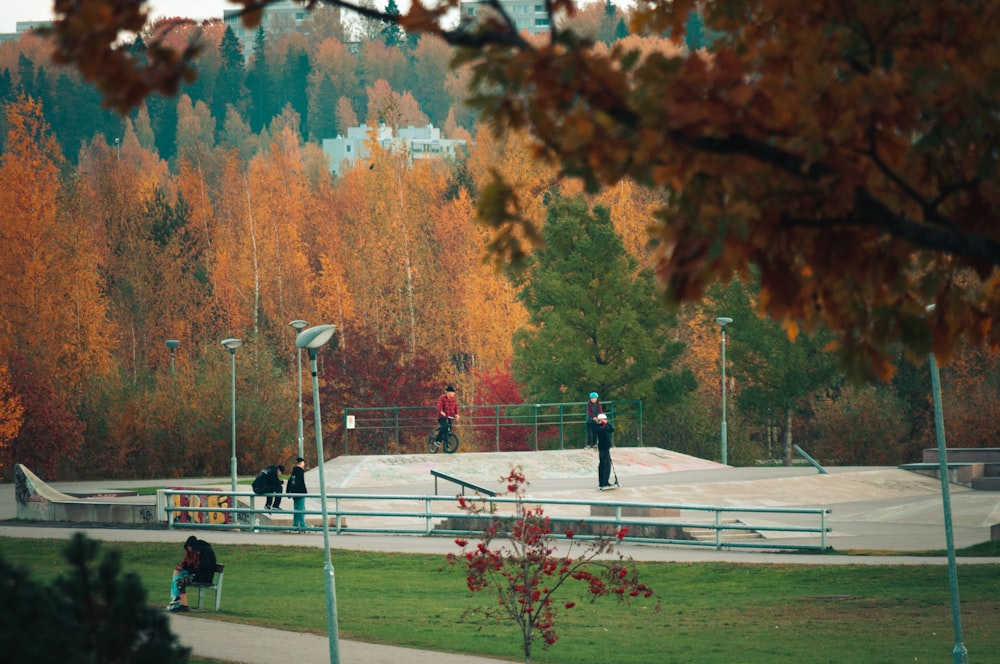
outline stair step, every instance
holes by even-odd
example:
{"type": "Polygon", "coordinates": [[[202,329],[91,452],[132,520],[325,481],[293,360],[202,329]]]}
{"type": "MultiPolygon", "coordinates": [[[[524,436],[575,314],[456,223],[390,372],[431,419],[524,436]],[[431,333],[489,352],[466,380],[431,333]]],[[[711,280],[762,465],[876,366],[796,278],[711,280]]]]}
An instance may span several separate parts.
{"type": "Polygon", "coordinates": [[[974,479],[972,483],[972,488],[976,490],[989,491],[1000,491],[1000,477],[990,476],[985,476],[974,479]]]}

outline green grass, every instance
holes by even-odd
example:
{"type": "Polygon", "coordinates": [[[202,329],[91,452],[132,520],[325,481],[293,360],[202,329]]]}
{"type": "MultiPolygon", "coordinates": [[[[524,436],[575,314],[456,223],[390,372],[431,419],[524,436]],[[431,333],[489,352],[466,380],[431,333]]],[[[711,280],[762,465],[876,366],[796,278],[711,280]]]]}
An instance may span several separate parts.
{"type": "MultiPolygon", "coordinates": [[[[572,583],[558,599],[578,601],[576,608],[561,611],[556,625],[561,640],[548,650],[535,649],[533,662],[555,664],[600,661],[642,664],[649,662],[767,663],[948,662],[953,645],[947,566],[848,566],[640,563],[641,578],[658,592],[658,601],[640,600],[627,607],[606,598],[590,605],[572,583]]],[[[341,638],[518,660],[520,654],[516,632],[510,625],[484,625],[462,616],[465,610],[493,597],[468,592],[461,569],[449,566],[442,556],[333,551],[341,638]]],[[[322,552],[316,548],[217,545],[218,559],[227,565],[222,614],[201,614],[208,618],[325,634],[325,599],[322,552]]],[[[959,573],[964,640],[973,661],[986,661],[1000,651],[1000,564],[960,566],[959,573]]],[[[170,571],[182,554],[182,534],[176,544],[120,543],[101,545],[121,551],[125,569],[139,574],[156,606],[167,602],[170,571]]],[[[62,541],[0,538],[0,549],[6,559],[47,580],[63,570],[62,541]]]]}

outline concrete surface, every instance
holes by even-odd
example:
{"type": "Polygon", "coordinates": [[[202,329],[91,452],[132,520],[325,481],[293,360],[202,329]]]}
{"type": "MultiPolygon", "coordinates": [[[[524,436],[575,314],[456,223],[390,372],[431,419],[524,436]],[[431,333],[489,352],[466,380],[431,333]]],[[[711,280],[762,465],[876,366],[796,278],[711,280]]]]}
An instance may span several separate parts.
{"type": "MultiPolygon", "coordinates": [[[[622,489],[608,494],[596,491],[597,452],[590,450],[547,452],[365,457],[341,457],[327,463],[324,470],[328,492],[427,494],[435,492],[431,468],[491,487],[514,466],[520,466],[531,483],[528,492],[533,497],[653,502],[686,505],[831,507],[829,544],[839,551],[851,550],[866,553],[858,556],[801,554],[756,550],[718,550],[691,546],[624,543],[620,552],[637,560],[698,562],[727,561],[755,564],[880,564],[947,565],[946,556],[888,556],[880,553],[944,549],[945,541],[939,480],[893,468],[829,468],[824,476],[811,467],[777,468],[734,468],[655,448],[615,448],[612,455],[622,489]]],[[[269,664],[286,659],[294,640],[297,662],[308,664],[330,661],[328,636],[284,632],[211,620],[210,612],[197,615],[171,615],[171,624],[183,643],[198,656],[250,664],[269,664]]],[[[950,485],[955,546],[963,547],[989,540],[992,526],[1000,522],[1000,493],[975,491],[958,485],[950,485]]],[[[340,663],[475,664],[502,661],[340,640],[340,663]]],[[[450,537],[332,534],[333,550],[370,550],[442,554],[456,550],[450,537]]],[[[0,536],[31,538],[69,537],[77,528],[15,521],[14,486],[3,483],[0,487],[0,536]]],[[[211,532],[212,542],[323,547],[322,533],[211,532]]],[[[69,494],[138,486],[217,485],[226,478],[53,483],[58,491],[69,494]]],[[[105,541],[180,541],[188,534],[182,530],[119,528],[87,528],[88,536],[105,541]]],[[[959,564],[997,564],[997,558],[958,558],[959,564]]],[[[318,491],[318,469],[306,473],[308,489],[318,491]]],[[[441,493],[456,493],[457,487],[438,486],[441,493]]]]}

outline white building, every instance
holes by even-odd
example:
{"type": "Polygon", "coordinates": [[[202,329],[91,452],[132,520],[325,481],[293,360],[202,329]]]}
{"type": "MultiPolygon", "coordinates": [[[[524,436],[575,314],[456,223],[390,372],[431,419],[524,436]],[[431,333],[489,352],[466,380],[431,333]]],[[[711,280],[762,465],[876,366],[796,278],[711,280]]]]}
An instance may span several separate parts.
{"type": "MultiPolygon", "coordinates": [[[[411,160],[448,157],[455,157],[458,151],[466,148],[466,140],[441,139],[440,130],[432,126],[400,128],[395,135],[391,127],[380,124],[376,131],[374,138],[383,149],[390,150],[406,149],[411,160]]],[[[330,164],[331,171],[339,174],[344,166],[353,164],[357,160],[370,157],[371,151],[369,147],[371,128],[366,125],[348,128],[346,137],[341,136],[331,139],[323,139],[322,148],[330,164]]]]}
{"type": "MultiPolygon", "coordinates": [[[[312,15],[305,5],[288,0],[278,0],[264,7],[259,27],[263,27],[267,38],[272,42],[277,36],[291,32],[299,32],[308,33],[308,21],[312,15]]],[[[255,36],[258,28],[248,28],[243,25],[240,8],[223,11],[223,21],[233,32],[242,45],[245,60],[249,61],[254,49],[255,36]]]]}
{"type": "MultiPolygon", "coordinates": [[[[546,33],[550,31],[550,21],[545,9],[545,3],[538,0],[500,0],[500,4],[510,17],[516,26],[518,31],[533,34],[546,33]]],[[[492,11],[488,4],[479,0],[461,0],[460,5],[461,22],[475,22],[481,13],[492,11]]]]}

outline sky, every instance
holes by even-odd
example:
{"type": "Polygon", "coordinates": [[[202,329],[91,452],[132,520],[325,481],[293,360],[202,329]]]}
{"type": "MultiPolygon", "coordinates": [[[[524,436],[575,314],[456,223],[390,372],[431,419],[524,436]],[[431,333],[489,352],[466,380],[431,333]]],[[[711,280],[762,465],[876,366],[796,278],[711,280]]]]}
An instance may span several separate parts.
{"type": "MultiPolygon", "coordinates": [[[[225,0],[152,0],[146,4],[152,8],[152,16],[179,16],[200,20],[213,17],[221,18],[224,9],[235,9],[239,6],[225,0]]],[[[17,21],[45,20],[52,18],[53,0],[0,0],[0,33],[14,33],[17,21]]]]}

